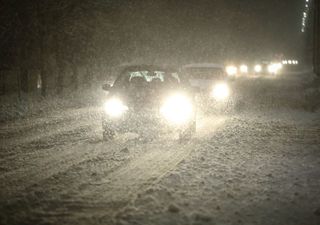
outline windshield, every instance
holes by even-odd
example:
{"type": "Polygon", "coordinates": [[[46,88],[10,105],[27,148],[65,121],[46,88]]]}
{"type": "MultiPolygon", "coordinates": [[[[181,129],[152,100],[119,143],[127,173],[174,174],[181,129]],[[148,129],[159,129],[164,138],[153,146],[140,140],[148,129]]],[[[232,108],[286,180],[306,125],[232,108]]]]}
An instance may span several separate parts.
{"type": "Polygon", "coordinates": [[[114,85],[116,87],[122,86],[123,87],[134,86],[139,87],[146,86],[175,85],[179,85],[180,81],[179,76],[177,73],[173,72],[169,72],[162,70],[161,70],[139,69],[141,70],[125,70],[123,71],[115,82],[114,85]]]}

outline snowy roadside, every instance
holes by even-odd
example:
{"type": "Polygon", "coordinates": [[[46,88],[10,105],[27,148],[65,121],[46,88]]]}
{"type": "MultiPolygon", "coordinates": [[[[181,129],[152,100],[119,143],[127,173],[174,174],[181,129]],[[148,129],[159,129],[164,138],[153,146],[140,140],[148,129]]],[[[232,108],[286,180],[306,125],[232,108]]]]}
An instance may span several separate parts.
{"type": "Polygon", "coordinates": [[[78,109],[86,107],[95,107],[101,105],[103,100],[106,95],[99,86],[95,88],[88,90],[84,90],[76,92],[64,93],[64,96],[48,96],[45,98],[36,95],[28,94],[23,94],[20,99],[17,95],[0,96],[0,123],[5,124],[8,122],[17,120],[22,119],[33,119],[41,117],[49,116],[54,114],[63,116],[65,111],[68,110],[78,109]]]}
{"type": "Polygon", "coordinates": [[[265,77],[253,79],[242,78],[234,82],[233,86],[235,94],[239,95],[239,100],[241,98],[240,111],[255,111],[259,112],[276,110],[283,110],[290,109],[294,110],[314,112],[320,109],[320,80],[313,74],[307,73],[309,74],[283,74],[276,77],[265,77]]]}

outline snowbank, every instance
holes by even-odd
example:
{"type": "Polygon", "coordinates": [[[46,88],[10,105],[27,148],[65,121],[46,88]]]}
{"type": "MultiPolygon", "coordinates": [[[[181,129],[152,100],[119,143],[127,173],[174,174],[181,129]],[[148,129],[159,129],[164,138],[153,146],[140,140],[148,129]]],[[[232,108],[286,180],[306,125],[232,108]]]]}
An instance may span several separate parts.
{"type": "Polygon", "coordinates": [[[252,79],[242,78],[234,82],[233,87],[235,92],[240,100],[238,107],[241,110],[248,111],[252,110],[257,111],[261,111],[277,109],[293,109],[311,111],[317,111],[320,106],[320,96],[319,81],[314,74],[284,74],[279,77],[274,78],[270,77],[252,79]]]}
{"type": "Polygon", "coordinates": [[[58,113],[64,110],[72,108],[80,108],[88,106],[96,106],[101,105],[104,98],[107,94],[99,87],[89,90],[65,93],[63,96],[49,96],[45,98],[38,95],[27,94],[23,94],[20,98],[17,94],[6,96],[1,96],[0,99],[1,104],[0,107],[0,122],[4,122],[21,118],[37,116],[44,114],[56,112],[58,113]]]}

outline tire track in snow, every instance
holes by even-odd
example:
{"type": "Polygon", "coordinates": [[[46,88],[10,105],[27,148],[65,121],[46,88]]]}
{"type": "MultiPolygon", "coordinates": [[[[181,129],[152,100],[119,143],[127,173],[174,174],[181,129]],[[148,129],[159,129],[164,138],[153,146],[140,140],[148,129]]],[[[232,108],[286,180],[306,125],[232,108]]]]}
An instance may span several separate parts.
{"type": "Polygon", "coordinates": [[[37,127],[45,125],[58,123],[65,120],[73,119],[80,116],[87,114],[91,114],[95,113],[99,111],[99,108],[92,108],[84,107],[86,108],[72,109],[71,109],[59,112],[60,111],[49,113],[51,114],[43,115],[40,117],[30,117],[16,120],[11,122],[3,123],[0,124],[0,134],[9,133],[21,132],[24,130],[28,130],[37,127]]]}
{"type": "MultiPolygon", "coordinates": [[[[203,140],[211,136],[213,132],[224,124],[226,117],[208,121],[203,121],[201,129],[199,133],[193,141],[185,144],[178,144],[177,141],[169,142],[162,141],[136,146],[136,148],[142,148],[149,149],[149,151],[142,155],[133,159],[123,166],[112,172],[99,182],[89,186],[84,190],[82,190],[80,200],[76,203],[76,207],[85,208],[88,204],[92,209],[92,205],[98,205],[109,203],[109,207],[104,208],[94,207],[94,212],[89,212],[97,216],[113,218],[119,213],[120,213],[131,203],[136,199],[139,193],[142,193],[152,186],[157,183],[165,176],[177,167],[179,163],[180,163],[188,157],[192,151],[198,150],[204,147],[203,140]]],[[[78,211],[73,213],[72,217],[79,217],[78,211]]],[[[74,202],[72,202],[72,207],[75,207],[74,202]]],[[[69,208],[65,204],[64,207],[69,208]]]]}
{"type": "MultiPolygon", "coordinates": [[[[176,140],[174,144],[170,143],[165,144],[159,148],[159,142],[136,146],[133,148],[153,148],[152,150],[142,154],[112,171],[97,183],[91,183],[81,190],[78,196],[71,201],[67,199],[54,200],[50,200],[46,204],[52,205],[55,209],[50,211],[50,214],[59,214],[60,211],[69,211],[64,219],[74,221],[78,221],[82,218],[87,216],[101,218],[108,217],[108,220],[112,218],[127,207],[136,198],[139,193],[143,192],[161,180],[167,173],[171,171],[183,160],[188,156],[198,143],[191,143],[188,145],[177,144],[176,140]]],[[[48,212],[44,211],[38,214],[45,221],[48,213],[48,212]]],[[[75,186],[67,187],[66,193],[73,189],[78,189],[75,186]]]]}
{"type": "MultiPolygon", "coordinates": [[[[217,127],[221,126],[225,120],[212,120],[211,123],[205,122],[206,126],[200,127],[199,132],[193,141],[183,144],[178,144],[176,140],[172,141],[164,140],[158,140],[154,142],[135,145],[128,147],[134,151],[134,148],[142,153],[133,158],[111,171],[107,171],[106,176],[99,179],[99,183],[90,183],[91,179],[78,181],[80,186],[86,181],[87,183],[72,200],[63,198],[61,199],[50,198],[42,203],[50,208],[50,214],[55,215],[67,210],[66,219],[74,221],[87,216],[96,216],[102,218],[107,217],[111,219],[124,209],[133,201],[137,198],[138,194],[143,192],[158,182],[178,165],[182,161],[188,157],[191,152],[199,149],[205,137],[210,137],[217,127]]],[[[41,184],[42,181],[55,175],[60,176],[66,175],[72,166],[80,164],[102,155],[105,151],[116,152],[128,146],[128,143],[124,140],[121,141],[117,140],[110,143],[100,143],[94,144],[82,143],[72,146],[70,145],[57,148],[58,152],[57,154],[53,151],[51,156],[37,159],[27,168],[22,168],[16,171],[0,176],[0,197],[3,199],[10,199],[20,193],[27,194],[22,192],[35,184],[41,184]]],[[[36,213],[38,218],[46,220],[49,211],[39,209],[36,213]]],[[[111,162],[107,155],[100,163],[109,163],[111,162]]],[[[66,194],[68,194],[69,187],[66,185],[66,194]]]]}
{"type": "Polygon", "coordinates": [[[28,131],[27,135],[20,137],[20,136],[12,138],[2,141],[0,146],[2,149],[15,147],[16,146],[21,146],[25,145],[29,143],[40,141],[49,137],[63,133],[67,133],[77,129],[79,129],[84,126],[89,126],[93,124],[94,123],[90,120],[73,120],[69,122],[71,123],[64,124],[60,124],[56,125],[53,127],[47,127],[45,131],[39,130],[40,131],[33,133],[29,133],[28,131]]]}
{"type": "Polygon", "coordinates": [[[53,130],[56,130],[73,122],[74,121],[87,121],[91,120],[92,121],[98,117],[100,118],[99,109],[97,108],[82,108],[80,109],[76,109],[64,112],[60,114],[56,115],[51,115],[39,118],[33,119],[32,118],[28,119],[19,120],[10,125],[2,125],[0,128],[0,138],[1,142],[14,141],[18,139],[28,138],[32,134],[36,135],[40,135],[44,133],[49,133],[53,130]]]}
{"type": "Polygon", "coordinates": [[[63,146],[64,150],[55,152],[53,151],[51,155],[46,155],[43,157],[38,158],[32,161],[33,162],[29,166],[5,173],[0,176],[0,196],[2,196],[2,199],[11,197],[22,191],[28,187],[54,175],[65,171],[69,169],[69,168],[82,162],[98,156],[100,154],[111,149],[120,149],[127,145],[125,140],[121,144],[116,141],[107,144],[102,142],[102,143],[95,144],[83,142],[80,144],[75,145],[63,146]]]}
{"type": "Polygon", "coordinates": [[[24,145],[16,146],[12,146],[4,150],[0,153],[1,157],[0,162],[0,169],[4,171],[8,171],[23,167],[33,162],[34,159],[40,158],[46,156],[50,157],[54,153],[60,151],[61,146],[69,146],[73,144],[77,144],[84,141],[94,140],[98,137],[97,132],[102,133],[96,127],[88,125],[84,125],[77,128],[60,133],[55,134],[52,136],[45,137],[44,139],[33,141],[24,145]]]}

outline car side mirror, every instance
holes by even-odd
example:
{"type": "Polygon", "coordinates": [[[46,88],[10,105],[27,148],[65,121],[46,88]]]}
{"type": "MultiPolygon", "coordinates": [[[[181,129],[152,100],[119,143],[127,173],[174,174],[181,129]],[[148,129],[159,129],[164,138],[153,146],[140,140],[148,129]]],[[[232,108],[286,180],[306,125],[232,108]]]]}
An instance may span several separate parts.
{"type": "Polygon", "coordinates": [[[104,84],[102,87],[103,90],[108,91],[111,89],[111,85],[109,84],[104,84]]]}

